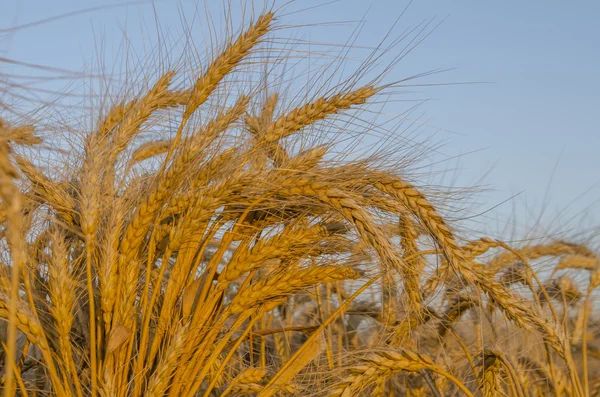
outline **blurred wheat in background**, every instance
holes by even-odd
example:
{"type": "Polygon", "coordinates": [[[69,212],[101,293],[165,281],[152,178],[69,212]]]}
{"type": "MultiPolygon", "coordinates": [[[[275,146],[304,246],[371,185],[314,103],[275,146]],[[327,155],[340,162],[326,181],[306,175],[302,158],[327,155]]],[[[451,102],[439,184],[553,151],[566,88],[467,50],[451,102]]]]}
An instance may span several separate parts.
{"type": "MultiPolygon", "coordinates": [[[[277,14],[267,11],[249,18],[240,34],[231,34],[192,79],[180,78],[180,70],[146,70],[147,86],[136,91],[123,88],[120,99],[109,98],[82,116],[95,123],[83,133],[63,133],[67,142],[58,142],[55,132],[24,123],[4,105],[0,129],[0,175],[1,219],[0,316],[2,321],[2,384],[4,395],[43,396],[394,396],[600,396],[598,324],[593,317],[592,295],[600,283],[600,265],[595,251],[583,244],[566,241],[537,241],[535,245],[511,246],[492,238],[466,239],[436,205],[447,198],[437,190],[422,188],[404,167],[410,156],[355,155],[352,134],[363,134],[376,124],[361,122],[371,103],[388,99],[401,83],[385,84],[385,75],[367,82],[360,70],[341,83],[317,88],[318,95],[290,100],[285,80],[275,73],[278,60],[269,38],[278,25],[277,14]],[[532,264],[543,260],[555,269],[540,274],[532,264]]],[[[81,126],[65,117],[64,131],[81,131],[81,126]]]]}

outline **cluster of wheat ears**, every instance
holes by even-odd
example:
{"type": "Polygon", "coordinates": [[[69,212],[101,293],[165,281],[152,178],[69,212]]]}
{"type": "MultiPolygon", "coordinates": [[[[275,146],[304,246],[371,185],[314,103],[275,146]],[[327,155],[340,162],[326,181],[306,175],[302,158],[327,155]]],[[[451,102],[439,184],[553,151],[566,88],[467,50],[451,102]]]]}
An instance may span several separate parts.
{"type": "Polygon", "coordinates": [[[97,121],[60,167],[57,154],[44,164],[35,154],[42,143],[38,127],[3,120],[0,126],[0,177],[1,217],[0,315],[2,322],[2,387],[5,395],[42,396],[315,396],[452,396],[594,396],[600,389],[600,375],[593,372],[599,353],[594,349],[593,290],[600,285],[599,257],[585,245],[556,240],[514,247],[492,238],[462,239],[420,187],[380,161],[330,154],[336,143],[308,145],[307,137],[346,118],[351,126],[353,113],[387,91],[382,84],[350,85],[287,109],[271,86],[249,94],[234,76],[272,31],[275,15],[266,11],[226,44],[189,87],[173,88],[176,72],[165,71],[144,90],[94,116],[97,121]],[[542,259],[553,268],[543,276],[531,266],[542,259]],[[169,139],[155,139],[156,127],[168,130],[169,139]]]}

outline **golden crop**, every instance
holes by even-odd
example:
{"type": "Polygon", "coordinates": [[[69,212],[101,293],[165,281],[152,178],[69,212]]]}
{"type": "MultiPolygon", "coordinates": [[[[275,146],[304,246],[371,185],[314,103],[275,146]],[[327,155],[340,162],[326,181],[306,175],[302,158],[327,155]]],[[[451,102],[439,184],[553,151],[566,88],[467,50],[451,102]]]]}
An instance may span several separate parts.
{"type": "Polygon", "coordinates": [[[321,142],[313,136],[347,119],[346,129],[360,110],[387,94],[385,84],[347,82],[336,90],[291,107],[280,102],[286,87],[266,86],[254,91],[234,77],[268,39],[277,19],[267,11],[224,47],[188,87],[175,87],[176,71],[162,72],[147,89],[90,116],[97,120],[72,155],[57,173],[55,160],[45,164],[34,149],[43,144],[39,127],[4,121],[0,124],[0,178],[1,218],[0,315],[2,320],[4,395],[43,396],[345,396],[546,396],[600,396],[600,374],[594,372],[600,353],[592,346],[599,328],[591,319],[591,296],[600,283],[599,256],[583,245],[561,241],[514,247],[494,239],[465,240],[434,204],[430,194],[396,167],[386,165],[376,158],[345,158],[353,148],[337,153],[345,135],[339,130],[333,142],[321,142]],[[542,259],[556,259],[550,279],[542,280],[531,264],[542,259]],[[573,282],[574,274],[584,275],[589,281],[573,282]]]}

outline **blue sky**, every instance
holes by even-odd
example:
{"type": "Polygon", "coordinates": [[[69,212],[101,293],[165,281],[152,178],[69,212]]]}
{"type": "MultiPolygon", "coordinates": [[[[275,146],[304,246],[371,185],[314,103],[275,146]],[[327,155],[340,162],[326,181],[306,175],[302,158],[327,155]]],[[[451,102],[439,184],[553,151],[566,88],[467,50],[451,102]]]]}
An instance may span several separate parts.
{"type": "MultiPolygon", "coordinates": [[[[473,213],[486,212],[478,220],[480,226],[494,233],[513,228],[518,232],[532,226],[544,207],[542,224],[550,233],[557,228],[587,229],[600,223],[600,73],[600,2],[588,0],[571,3],[560,1],[414,1],[398,24],[391,28],[408,3],[396,0],[343,0],[333,3],[309,0],[293,2],[285,6],[280,21],[286,28],[276,33],[280,37],[294,36],[317,42],[344,44],[362,19],[362,29],[355,43],[356,47],[376,45],[392,28],[392,35],[399,35],[407,28],[428,20],[438,27],[385,77],[388,82],[414,74],[435,69],[452,69],[419,81],[425,83],[474,83],[415,88],[417,92],[405,95],[430,99],[415,113],[425,125],[421,132],[443,144],[431,161],[443,161],[435,166],[447,172],[430,183],[447,183],[463,186],[483,183],[489,190],[479,194],[473,213]]],[[[165,1],[129,3],[122,2],[59,0],[7,0],[0,5],[0,29],[61,15],[87,7],[122,4],[10,32],[0,31],[0,57],[82,71],[99,57],[114,58],[125,39],[141,55],[156,43],[154,25],[156,16],[163,30],[173,37],[181,37],[183,20],[190,22],[196,11],[202,15],[206,7],[220,18],[222,14],[222,1],[165,1]]],[[[407,107],[398,102],[398,110],[387,105],[386,112],[401,114],[407,107]]],[[[24,71],[0,64],[4,72],[19,73],[24,71]]],[[[239,2],[233,1],[232,6],[238,18],[239,2]]],[[[197,44],[201,47],[205,42],[199,37],[197,44]]]]}

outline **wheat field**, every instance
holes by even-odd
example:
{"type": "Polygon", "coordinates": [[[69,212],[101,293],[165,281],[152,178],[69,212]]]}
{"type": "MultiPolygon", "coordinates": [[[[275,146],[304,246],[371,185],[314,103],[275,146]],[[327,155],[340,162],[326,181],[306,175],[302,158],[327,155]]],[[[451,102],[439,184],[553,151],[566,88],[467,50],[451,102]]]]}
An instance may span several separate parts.
{"type": "MultiPolygon", "coordinates": [[[[290,105],[286,83],[264,84],[264,74],[251,81],[245,69],[268,65],[269,39],[279,24],[276,11],[254,15],[239,34],[228,37],[193,80],[178,79],[179,70],[155,70],[146,87],[88,111],[93,124],[82,133],[63,134],[68,141],[60,143],[39,125],[24,123],[3,106],[0,133],[1,262],[0,293],[2,389],[5,396],[372,396],[600,396],[600,327],[593,314],[594,290],[600,286],[600,260],[594,249],[579,241],[549,240],[515,246],[487,236],[468,239],[444,212],[444,194],[421,185],[402,166],[403,158],[353,155],[345,129],[361,133],[361,115],[372,103],[386,99],[396,87],[385,83],[385,77],[368,81],[359,74],[290,105]]],[[[77,125],[64,125],[65,130],[81,131],[77,125]]]]}

